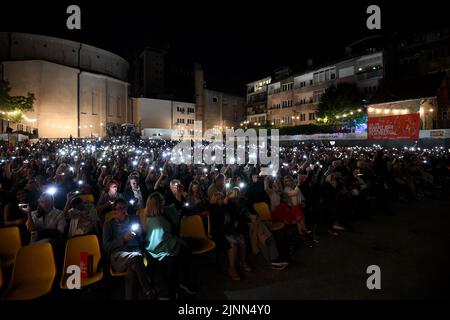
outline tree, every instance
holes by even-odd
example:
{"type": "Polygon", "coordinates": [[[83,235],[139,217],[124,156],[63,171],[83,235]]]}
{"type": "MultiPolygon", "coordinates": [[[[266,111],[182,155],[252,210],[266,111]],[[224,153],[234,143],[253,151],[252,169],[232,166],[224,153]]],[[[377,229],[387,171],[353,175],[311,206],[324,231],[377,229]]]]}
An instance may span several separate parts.
{"type": "Polygon", "coordinates": [[[34,94],[28,92],[26,96],[12,96],[9,94],[11,89],[7,81],[0,80],[0,110],[2,118],[5,118],[14,123],[20,122],[22,118],[24,113],[33,111],[33,106],[35,99],[34,94]]]}
{"type": "Polygon", "coordinates": [[[344,84],[339,84],[335,87],[333,86],[328,88],[320,98],[318,117],[323,123],[333,125],[341,125],[347,127],[356,127],[356,125],[366,122],[367,117],[363,111],[364,101],[364,96],[354,84],[342,83],[344,84]]]}

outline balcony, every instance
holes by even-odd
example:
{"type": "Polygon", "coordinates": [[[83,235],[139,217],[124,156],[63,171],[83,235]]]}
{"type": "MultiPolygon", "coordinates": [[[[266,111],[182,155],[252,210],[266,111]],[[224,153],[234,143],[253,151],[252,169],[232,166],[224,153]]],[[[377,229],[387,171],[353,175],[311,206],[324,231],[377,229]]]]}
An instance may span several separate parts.
{"type": "Polygon", "coordinates": [[[254,110],[247,111],[247,115],[252,115],[265,113],[266,111],[266,109],[252,109],[254,110]]]}
{"type": "Polygon", "coordinates": [[[295,102],[295,104],[293,105],[298,106],[305,106],[309,105],[314,104],[314,101],[312,100],[306,100],[308,101],[303,103],[299,101],[295,102]]]}
{"type": "Polygon", "coordinates": [[[276,94],[281,92],[281,88],[277,89],[275,89],[268,92],[268,95],[271,95],[276,94]]]}
{"type": "Polygon", "coordinates": [[[375,70],[358,74],[357,75],[357,79],[358,81],[371,79],[375,78],[379,78],[383,77],[383,69],[377,69],[379,70],[375,70]]]}

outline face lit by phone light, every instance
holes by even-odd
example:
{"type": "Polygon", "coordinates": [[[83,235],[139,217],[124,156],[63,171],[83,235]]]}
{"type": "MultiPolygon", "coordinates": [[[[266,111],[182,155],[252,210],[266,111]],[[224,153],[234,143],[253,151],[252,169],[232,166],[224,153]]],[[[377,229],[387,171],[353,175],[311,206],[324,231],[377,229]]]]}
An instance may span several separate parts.
{"type": "Polygon", "coordinates": [[[116,204],[114,208],[115,210],[115,218],[121,222],[125,220],[128,215],[126,205],[125,203],[120,202],[116,204]]]}

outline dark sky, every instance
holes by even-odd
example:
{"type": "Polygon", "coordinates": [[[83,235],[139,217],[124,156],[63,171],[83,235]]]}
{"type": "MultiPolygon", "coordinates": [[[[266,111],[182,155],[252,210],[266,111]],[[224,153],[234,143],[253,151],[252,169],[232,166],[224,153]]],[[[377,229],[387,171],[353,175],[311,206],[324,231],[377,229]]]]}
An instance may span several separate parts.
{"type": "Polygon", "coordinates": [[[287,65],[303,65],[308,58],[321,58],[342,56],[346,45],[362,37],[380,33],[366,29],[366,7],[371,4],[378,4],[381,8],[382,33],[429,30],[449,24],[446,8],[439,2],[427,1],[420,6],[410,1],[360,1],[356,3],[341,0],[331,1],[285,1],[221,1],[213,0],[201,2],[197,1],[164,2],[144,1],[100,2],[74,1],[37,2],[10,1],[1,7],[0,30],[42,34],[80,41],[112,51],[131,61],[132,57],[147,45],[169,45],[173,54],[181,60],[200,62],[203,66],[208,87],[233,92],[244,92],[244,83],[269,75],[276,68],[287,65]],[[66,7],[71,4],[79,4],[82,12],[82,31],[71,31],[66,28],[66,7]]]}

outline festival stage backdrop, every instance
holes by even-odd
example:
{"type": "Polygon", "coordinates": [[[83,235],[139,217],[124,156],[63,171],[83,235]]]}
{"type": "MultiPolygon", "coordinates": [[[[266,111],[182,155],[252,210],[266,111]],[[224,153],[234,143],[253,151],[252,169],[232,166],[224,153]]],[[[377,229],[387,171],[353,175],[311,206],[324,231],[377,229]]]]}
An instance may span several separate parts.
{"type": "Polygon", "coordinates": [[[419,138],[420,122],[420,116],[418,112],[413,114],[376,117],[369,117],[367,128],[368,131],[367,140],[392,140],[403,139],[416,140],[419,138]]]}

